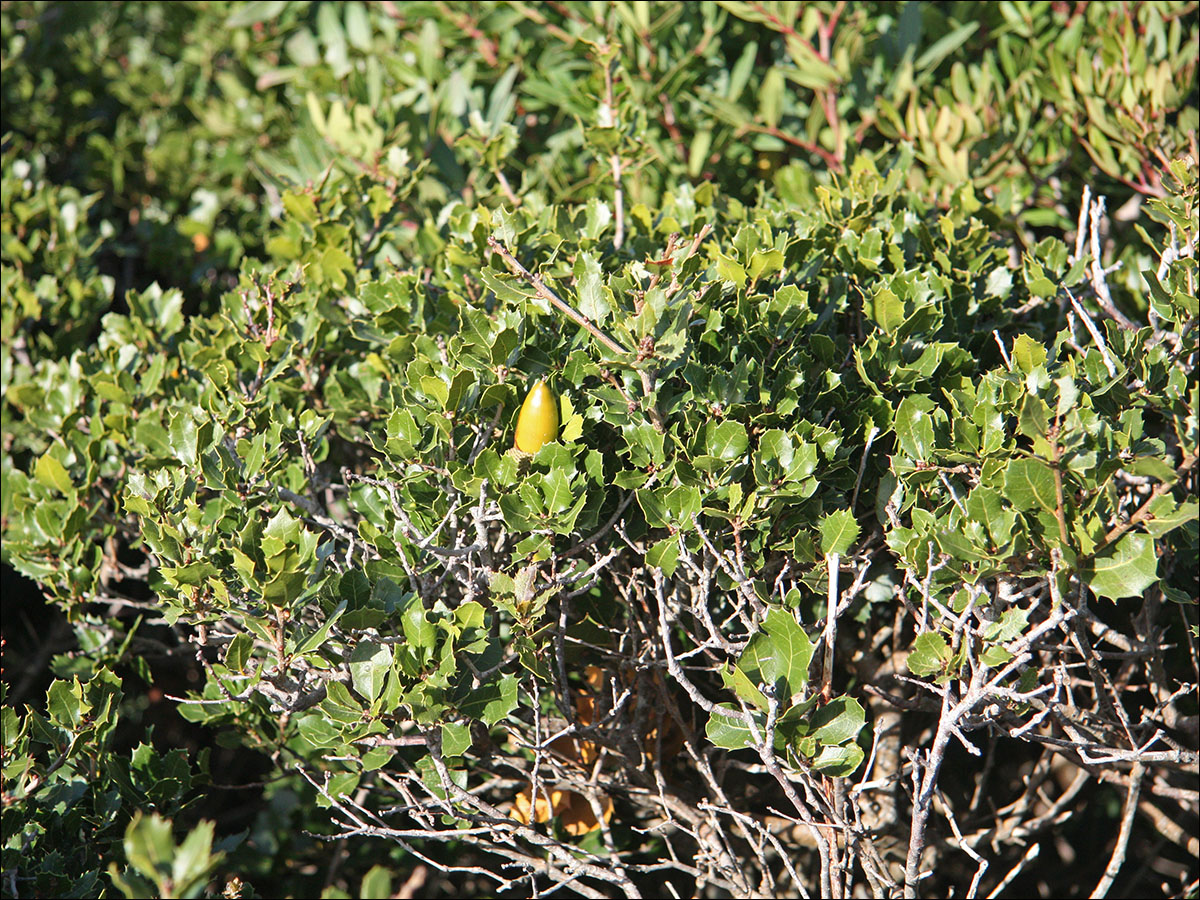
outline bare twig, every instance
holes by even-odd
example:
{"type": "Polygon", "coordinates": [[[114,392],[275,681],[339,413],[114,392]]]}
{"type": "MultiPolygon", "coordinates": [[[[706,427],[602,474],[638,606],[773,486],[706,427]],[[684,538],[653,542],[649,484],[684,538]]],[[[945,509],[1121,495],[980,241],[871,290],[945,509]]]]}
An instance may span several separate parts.
{"type": "Polygon", "coordinates": [[[1101,898],[1106,896],[1122,866],[1126,856],[1134,815],[1137,808],[1142,779],[1145,769],[1139,760],[1134,763],[1117,841],[1103,876],[1090,896],[1094,898],[1101,898]]]}
{"type": "Polygon", "coordinates": [[[1101,260],[1100,234],[1101,224],[1105,209],[1105,197],[1099,197],[1092,204],[1090,214],[1090,241],[1092,257],[1091,264],[1091,274],[1092,286],[1101,309],[1122,328],[1129,330],[1136,330],[1138,326],[1122,313],[1114,304],[1106,279],[1106,273],[1101,260]]]}
{"type": "Polygon", "coordinates": [[[1003,891],[1020,873],[1027,865],[1038,857],[1041,847],[1040,843],[1032,843],[1021,859],[1005,876],[997,886],[988,896],[989,900],[998,897],[1003,891]]]}
{"type": "Polygon", "coordinates": [[[620,356],[631,356],[629,352],[605,334],[589,319],[564,301],[548,288],[540,278],[525,268],[494,235],[488,237],[488,245],[504,259],[509,268],[532,286],[539,296],[586,330],[610,351],[620,356]]]}
{"type": "Polygon", "coordinates": [[[1073,310],[1079,315],[1097,347],[1100,353],[1105,366],[1110,376],[1116,379],[1118,371],[1112,359],[1106,342],[1102,334],[1091,317],[1071,292],[1064,286],[1065,291],[1070,299],[1073,310]]]}

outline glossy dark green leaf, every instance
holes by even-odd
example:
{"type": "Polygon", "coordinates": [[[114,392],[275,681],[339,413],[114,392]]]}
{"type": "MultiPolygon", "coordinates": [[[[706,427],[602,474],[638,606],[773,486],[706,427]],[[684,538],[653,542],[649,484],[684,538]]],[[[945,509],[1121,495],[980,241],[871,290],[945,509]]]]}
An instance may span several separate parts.
{"type": "Polygon", "coordinates": [[[827,556],[831,554],[845,554],[857,540],[860,530],[857,522],[849,510],[840,510],[826,514],[820,522],[819,529],[821,536],[821,550],[827,556]]]}
{"type": "Polygon", "coordinates": [[[392,664],[392,653],[389,645],[368,641],[360,641],[350,654],[349,667],[353,686],[358,693],[371,703],[382,693],[385,680],[392,664]]]}
{"type": "Polygon", "coordinates": [[[801,691],[808,681],[808,667],[815,649],[807,634],[789,611],[771,607],[762,623],[762,630],[753,635],[738,661],[738,667],[754,685],[776,688],[780,702],[785,708],[791,696],[801,691]]]}
{"type": "Polygon", "coordinates": [[[1004,475],[1004,495],[1016,508],[1025,510],[1032,509],[1055,510],[1057,505],[1054,473],[1048,464],[1038,459],[1025,458],[1013,460],[1008,466],[1004,475]]]}
{"type": "Polygon", "coordinates": [[[826,745],[839,745],[856,738],[865,723],[865,710],[857,700],[844,696],[834,698],[813,713],[810,720],[810,733],[820,743],[826,745]]]}
{"type": "Polygon", "coordinates": [[[1084,571],[1084,578],[1091,589],[1098,597],[1115,600],[1125,597],[1139,597],[1158,579],[1157,566],[1158,562],[1153,539],[1146,535],[1135,533],[1128,533],[1111,548],[1096,558],[1084,571]]]}
{"type": "Polygon", "coordinates": [[[910,672],[919,677],[928,677],[943,672],[951,656],[950,649],[943,636],[935,632],[926,632],[917,636],[913,644],[913,648],[907,659],[906,664],[910,672]]]}

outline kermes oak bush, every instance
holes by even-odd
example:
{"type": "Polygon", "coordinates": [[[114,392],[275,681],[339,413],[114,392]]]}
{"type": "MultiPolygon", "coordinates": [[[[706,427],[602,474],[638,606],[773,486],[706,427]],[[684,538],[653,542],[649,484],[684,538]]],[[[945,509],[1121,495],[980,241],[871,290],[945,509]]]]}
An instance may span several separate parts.
{"type": "Polygon", "coordinates": [[[1197,800],[1197,29],[1194,5],[1114,4],[315,4],[273,2],[96,6],[4,5],[3,556],[67,615],[75,637],[43,699],[3,691],[3,896],[414,895],[929,896],[1003,889],[1195,896],[1197,800]],[[209,744],[165,747],[142,723],[145,689],[184,666],[193,682],[164,696],[209,744]],[[229,751],[262,761],[250,823],[235,827],[206,797],[233,787],[209,761],[229,751]],[[557,437],[530,455],[513,447],[518,408],[539,379],[559,401],[557,437]],[[103,41],[86,59],[50,50],[103,41]]]}

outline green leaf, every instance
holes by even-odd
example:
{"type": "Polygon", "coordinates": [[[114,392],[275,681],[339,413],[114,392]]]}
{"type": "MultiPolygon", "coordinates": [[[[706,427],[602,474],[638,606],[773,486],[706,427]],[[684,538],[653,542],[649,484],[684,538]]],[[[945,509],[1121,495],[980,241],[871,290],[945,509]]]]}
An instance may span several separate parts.
{"type": "Polygon", "coordinates": [[[822,744],[837,745],[856,738],[865,723],[865,710],[857,700],[843,696],[831,699],[825,706],[818,708],[811,718],[811,736],[822,744]]]}
{"type": "Polygon", "coordinates": [[[182,566],[163,566],[160,570],[165,578],[171,583],[176,586],[198,587],[206,583],[209,579],[220,575],[220,571],[214,564],[207,560],[199,560],[182,566]]]}
{"type": "Polygon", "coordinates": [[[407,642],[413,648],[427,653],[433,650],[436,639],[436,627],[428,621],[424,607],[419,597],[413,594],[401,614],[401,625],[407,642]]]}
{"type": "Polygon", "coordinates": [[[985,665],[994,668],[998,668],[1007,664],[1013,658],[1013,654],[1001,645],[988,645],[980,654],[979,660],[985,665]]]}
{"type": "Polygon", "coordinates": [[[341,731],[323,712],[324,707],[322,704],[321,711],[302,716],[297,724],[297,728],[301,736],[315,747],[326,747],[335,746],[341,742],[342,738],[341,731]]]}
{"type": "Polygon", "coordinates": [[[1150,476],[1169,485],[1175,483],[1179,477],[1175,469],[1167,460],[1152,456],[1139,456],[1123,467],[1126,471],[1133,475],[1150,476]]]}
{"type": "Polygon", "coordinates": [[[1019,509],[1025,510],[1038,508],[1053,512],[1057,506],[1054,474],[1049,465],[1039,459],[1024,458],[1011,461],[1004,474],[1004,494],[1011,503],[1019,509]]]}
{"type": "Polygon", "coordinates": [[[225,665],[233,672],[240,672],[244,670],[253,648],[254,640],[249,634],[242,632],[234,637],[226,650],[225,659],[225,665]]]}
{"type": "Polygon", "coordinates": [[[836,554],[841,555],[845,554],[858,538],[860,528],[852,513],[848,510],[839,510],[829,513],[823,517],[819,527],[821,538],[821,548],[824,555],[836,554]]]}
{"type": "Polygon", "coordinates": [[[721,670],[722,679],[726,688],[730,689],[745,702],[762,711],[766,711],[769,705],[766,698],[758,687],[756,682],[748,676],[744,670],[738,665],[732,665],[728,668],[721,670]]]}
{"type": "Polygon", "coordinates": [[[778,124],[782,113],[785,88],[785,81],[782,69],[773,66],[767,72],[762,82],[759,93],[759,115],[769,128],[775,128],[778,124]]]}
{"type": "Polygon", "coordinates": [[[232,29],[256,24],[274,19],[282,13],[287,5],[286,0],[250,0],[250,2],[238,5],[233,11],[225,22],[225,26],[232,29]]]}
{"type": "Polygon", "coordinates": [[[902,400],[896,412],[895,423],[895,432],[902,452],[912,459],[920,461],[927,460],[934,449],[935,437],[934,429],[930,414],[937,406],[928,397],[913,395],[902,400]]]}
{"type": "Polygon", "coordinates": [[[326,641],[332,628],[345,611],[347,607],[347,600],[342,600],[324,624],[318,628],[315,632],[299,643],[294,651],[295,655],[299,656],[321,647],[326,641]]]}
{"type": "Polygon", "coordinates": [[[72,681],[54,680],[47,692],[47,710],[53,722],[72,731],[78,726],[84,709],[81,687],[77,678],[72,681]]]}
{"type": "Polygon", "coordinates": [[[362,720],[363,710],[362,702],[352,694],[349,688],[340,681],[331,680],[327,685],[326,696],[320,705],[321,709],[328,714],[330,721],[341,725],[356,725],[362,720]]]}
{"type": "MultiPolygon", "coordinates": [[[[330,775],[326,785],[326,791],[331,797],[336,799],[352,797],[360,782],[360,775],[356,772],[336,772],[330,775]]],[[[317,805],[321,806],[323,801],[322,797],[318,794],[317,805]]]]}
{"type": "Polygon", "coordinates": [[[65,495],[69,495],[73,492],[74,487],[68,472],[64,465],[48,452],[39,458],[34,471],[35,478],[41,483],[58,490],[65,495]]]}
{"type": "Polygon", "coordinates": [[[381,865],[375,865],[363,876],[359,897],[363,900],[386,900],[394,895],[392,888],[392,876],[390,870],[381,865]]]}
{"type": "Polygon", "coordinates": [[[380,694],[392,664],[392,653],[390,645],[367,641],[361,641],[354,648],[350,655],[349,666],[352,684],[356,691],[369,702],[373,702],[380,694]]]}
{"type": "Polygon", "coordinates": [[[173,897],[189,898],[202,896],[208,880],[212,873],[223,857],[223,853],[212,854],[212,845],[215,823],[206,820],[196,825],[180,845],[175,853],[172,866],[173,897]]]}
{"type": "Polygon", "coordinates": [[[445,757],[458,757],[463,755],[471,746],[470,726],[460,723],[445,723],[441,725],[442,752],[445,757]]]}
{"type": "Polygon", "coordinates": [[[195,418],[188,412],[181,411],[172,418],[170,432],[172,447],[177,458],[186,466],[194,466],[197,460],[201,437],[195,418]]]}
{"type": "Polygon", "coordinates": [[[345,3],[345,17],[346,35],[351,45],[362,51],[368,51],[371,47],[371,29],[369,17],[363,4],[358,2],[345,3]]]}
{"type": "Polygon", "coordinates": [[[157,884],[161,883],[167,872],[171,871],[171,862],[175,849],[170,820],[163,818],[156,813],[146,816],[138,809],[126,829],[123,844],[126,858],[136,871],[157,884]]]}
{"type": "Polygon", "coordinates": [[[682,485],[671,488],[659,488],[636,490],[636,496],[649,524],[655,527],[671,525],[690,525],[691,517],[700,510],[700,495],[694,487],[682,485]]]}
{"type": "Polygon", "coordinates": [[[1030,374],[1035,368],[1044,364],[1047,358],[1046,349],[1041,343],[1025,334],[1020,334],[1013,341],[1012,359],[1024,374],[1030,374]]]}
{"type": "Polygon", "coordinates": [[[752,279],[756,281],[764,275],[780,271],[784,268],[785,259],[782,253],[774,248],[766,251],[754,251],[751,257],[749,272],[752,279]]]}
{"type": "Polygon", "coordinates": [[[905,304],[890,288],[883,286],[874,296],[871,307],[873,319],[886,334],[893,334],[898,329],[905,319],[905,304]]]}
{"type": "Polygon", "coordinates": [[[1018,607],[1013,607],[1005,612],[998,621],[987,626],[983,636],[985,641],[1004,643],[1015,639],[1023,634],[1028,624],[1028,611],[1018,607]]]}
{"type": "Polygon", "coordinates": [[[697,130],[689,147],[687,166],[689,177],[696,178],[702,173],[709,158],[712,140],[712,128],[702,128],[697,130]]]}
{"type": "Polygon", "coordinates": [[[1157,559],[1153,539],[1146,535],[1131,533],[1121,538],[1116,544],[1083,569],[1083,578],[1098,597],[1115,600],[1121,598],[1142,596],[1147,589],[1157,581],[1157,559]]]}
{"type": "Polygon", "coordinates": [[[647,550],[645,559],[648,566],[661,569],[665,575],[669,576],[674,573],[678,563],[679,555],[679,546],[678,539],[674,537],[669,537],[655,543],[647,550]]]}
{"type": "Polygon", "coordinates": [[[1149,510],[1152,517],[1143,522],[1149,534],[1156,539],[1160,539],[1174,529],[1196,521],[1200,516],[1200,503],[1192,497],[1177,505],[1171,495],[1162,495],[1152,502],[1149,510]]]}
{"type": "Polygon", "coordinates": [[[496,680],[490,681],[470,690],[466,698],[457,705],[462,714],[482,720],[488,727],[493,726],[516,708],[518,700],[517,696],[518,678],[512,674],[505,674],[496,680]]]}
{"type": "Polygon", "coordinates": [[[364,573],[357,569],[353,569],[343,574],[339,580],[338,589],[339,596],[345,601],[349,608],[357,609],[368,604],[372,591],[370,582],[364,573]]]}
{"type": "Polygon", "coordinates": [[[980,22],[972,22],[961,25],[940,38],[927,48],[917,59],[913,66],[916,71],[922,71],[926,69],[933,69],[965,43],[968,39],[980,26],[980,22]]]}
{"type": "Polygon", "coordinates": [[[733,258],[720,253],[716,254],[717,260],[716,271],[719,278],[731,282],[739,289],[745,287],[747,279],[747,271],[733,258]]]}
{"type": "Polygon", "coordinates": [[[611,307],[605,294],[605,286],[603,274],[599,261],[594,254],[586,251],[579,254],[574,267],[579,302],[578,309],[586,317],[597,324],[602,324],[608,317],[611,311],[611,307]]]}
{"type": "Polygon", "coordinates": [[[791,613],[779,608],[771,608],[764,619],[761,630],[752,636],[738,661],[737,667],[755,685],[775,686],[779,689],[778,697],[781,707],[786,708],[792,696],[800,692],[808,681],[808,668],[815,649],[804,629],[797,623],[791,613]]]}
{"type": "Polygon", "coordinates": [[[865,757],[864,751],[857,743],[852,743],[841,746],[822,745],[809,764],[813,770],[822,772],[831,777],[849,777],[859,768],[865,757]]]}
{"type": "MultiPolygon", "coordinates": [[[[706,736],[715,746],[730,750],[738,750],[754,746],[754,737],[748,725],[716,710],[721,709],[737,712],[737,707],[730,703],[722,703],[710,714],[706,729],[706,736]]],[[[754,713],[759,739],[765,734],[766,718],[765,713],[754,713]]]]}
{"type": "Polygon", "coordinates": [[[574,500],[571,483],[571,473],[565,469],[556,467],[552,469],[543,476],[541,486],[547,511],[552,514],[558,514],[569,508],[574,500]]]}
{"type": "Polygon", "coordinates": [[[1019,420],[1019,432],[1031,438],[1038,438],[1043,437],[1047,434],[1049,426],[1049,407],[1041,398],[1029,393],[1023,399],[1019,420]]]}
{"type": "Polygon", "coordinates": [[[706,442],[707,452],[711,455],[727,461],[737,459],[744,454],[748,445],[748,435],[745,427],[741,422],[733,421],[725,421],[718,424],[710,423],[706,430],[706,442]]]}
{"type": "Polygon", "coordinates": [[[910,672],[919,677],[926,677],[942,673],[951,656],[950,649],[942,635],[936,632],[926,632],[917,636],[906,664],[910,672]]]}

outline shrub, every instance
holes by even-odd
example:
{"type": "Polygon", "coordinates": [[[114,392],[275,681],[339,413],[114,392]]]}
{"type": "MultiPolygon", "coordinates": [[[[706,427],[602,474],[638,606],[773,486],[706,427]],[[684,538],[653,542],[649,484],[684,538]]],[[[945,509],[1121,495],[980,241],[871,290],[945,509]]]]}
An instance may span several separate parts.
{"type": "MultiPolygon", "coordinates": [[[[4,894],[198,895],[218,872],[228,895],[417,891],[463,894],[830,896],[991,891],[1026,876],[1063,890],[1195,891],[1194,840],[1179,823],[1196,805],[1196,16],[1189,6],[997,4],[345,4],[147,4],[100,13],[79,40],[116,16],[144,65],[114,74],[131,108],[97,117],[94,135],[151,113],[133,72],[205,73],[188,94],[168,78],[169,162],[237,228],[226,290],[207,299],[196,279],[125,288],[119,312],[96,263],[126,188],[98,171],[134,171],[154,155],[137,141],[109,156],[45,155],[48,136],[80,128],[49,86],[61,61],[31,38],[63,12],[56,3],[5,6],[6,84],[48,104],[5,114],[3,560],[39,584],[73,623],[80,653],[58,659],[44,709],[4,705],[4,894]],[[219,746],[269,758],[270,773],[248,834],[197,820],[208,757],[115,740],[122,694],[189,659],[197,685],[170,697],[219,746]],[[559,400],[558,437],[531,454],[512,447],[517,410],[539,378],[559,400]],[[178,135],[252,159],[261,185],[234,178],[178,135]],[[1085,828],[1103,829],[1103,852],[1067,867],[1033,866],[1035,849],[1070,863],[1085,828]],[[1121,865],[1155,839],[1162,886],[1121,865]],[[192,24],[212,56],[183,52],[192,24]],[[333,866],[319,885],[305,862],[333,866]]],[[[180,189],[152,184],[167,232],[188,236],[180,189]]]]}

